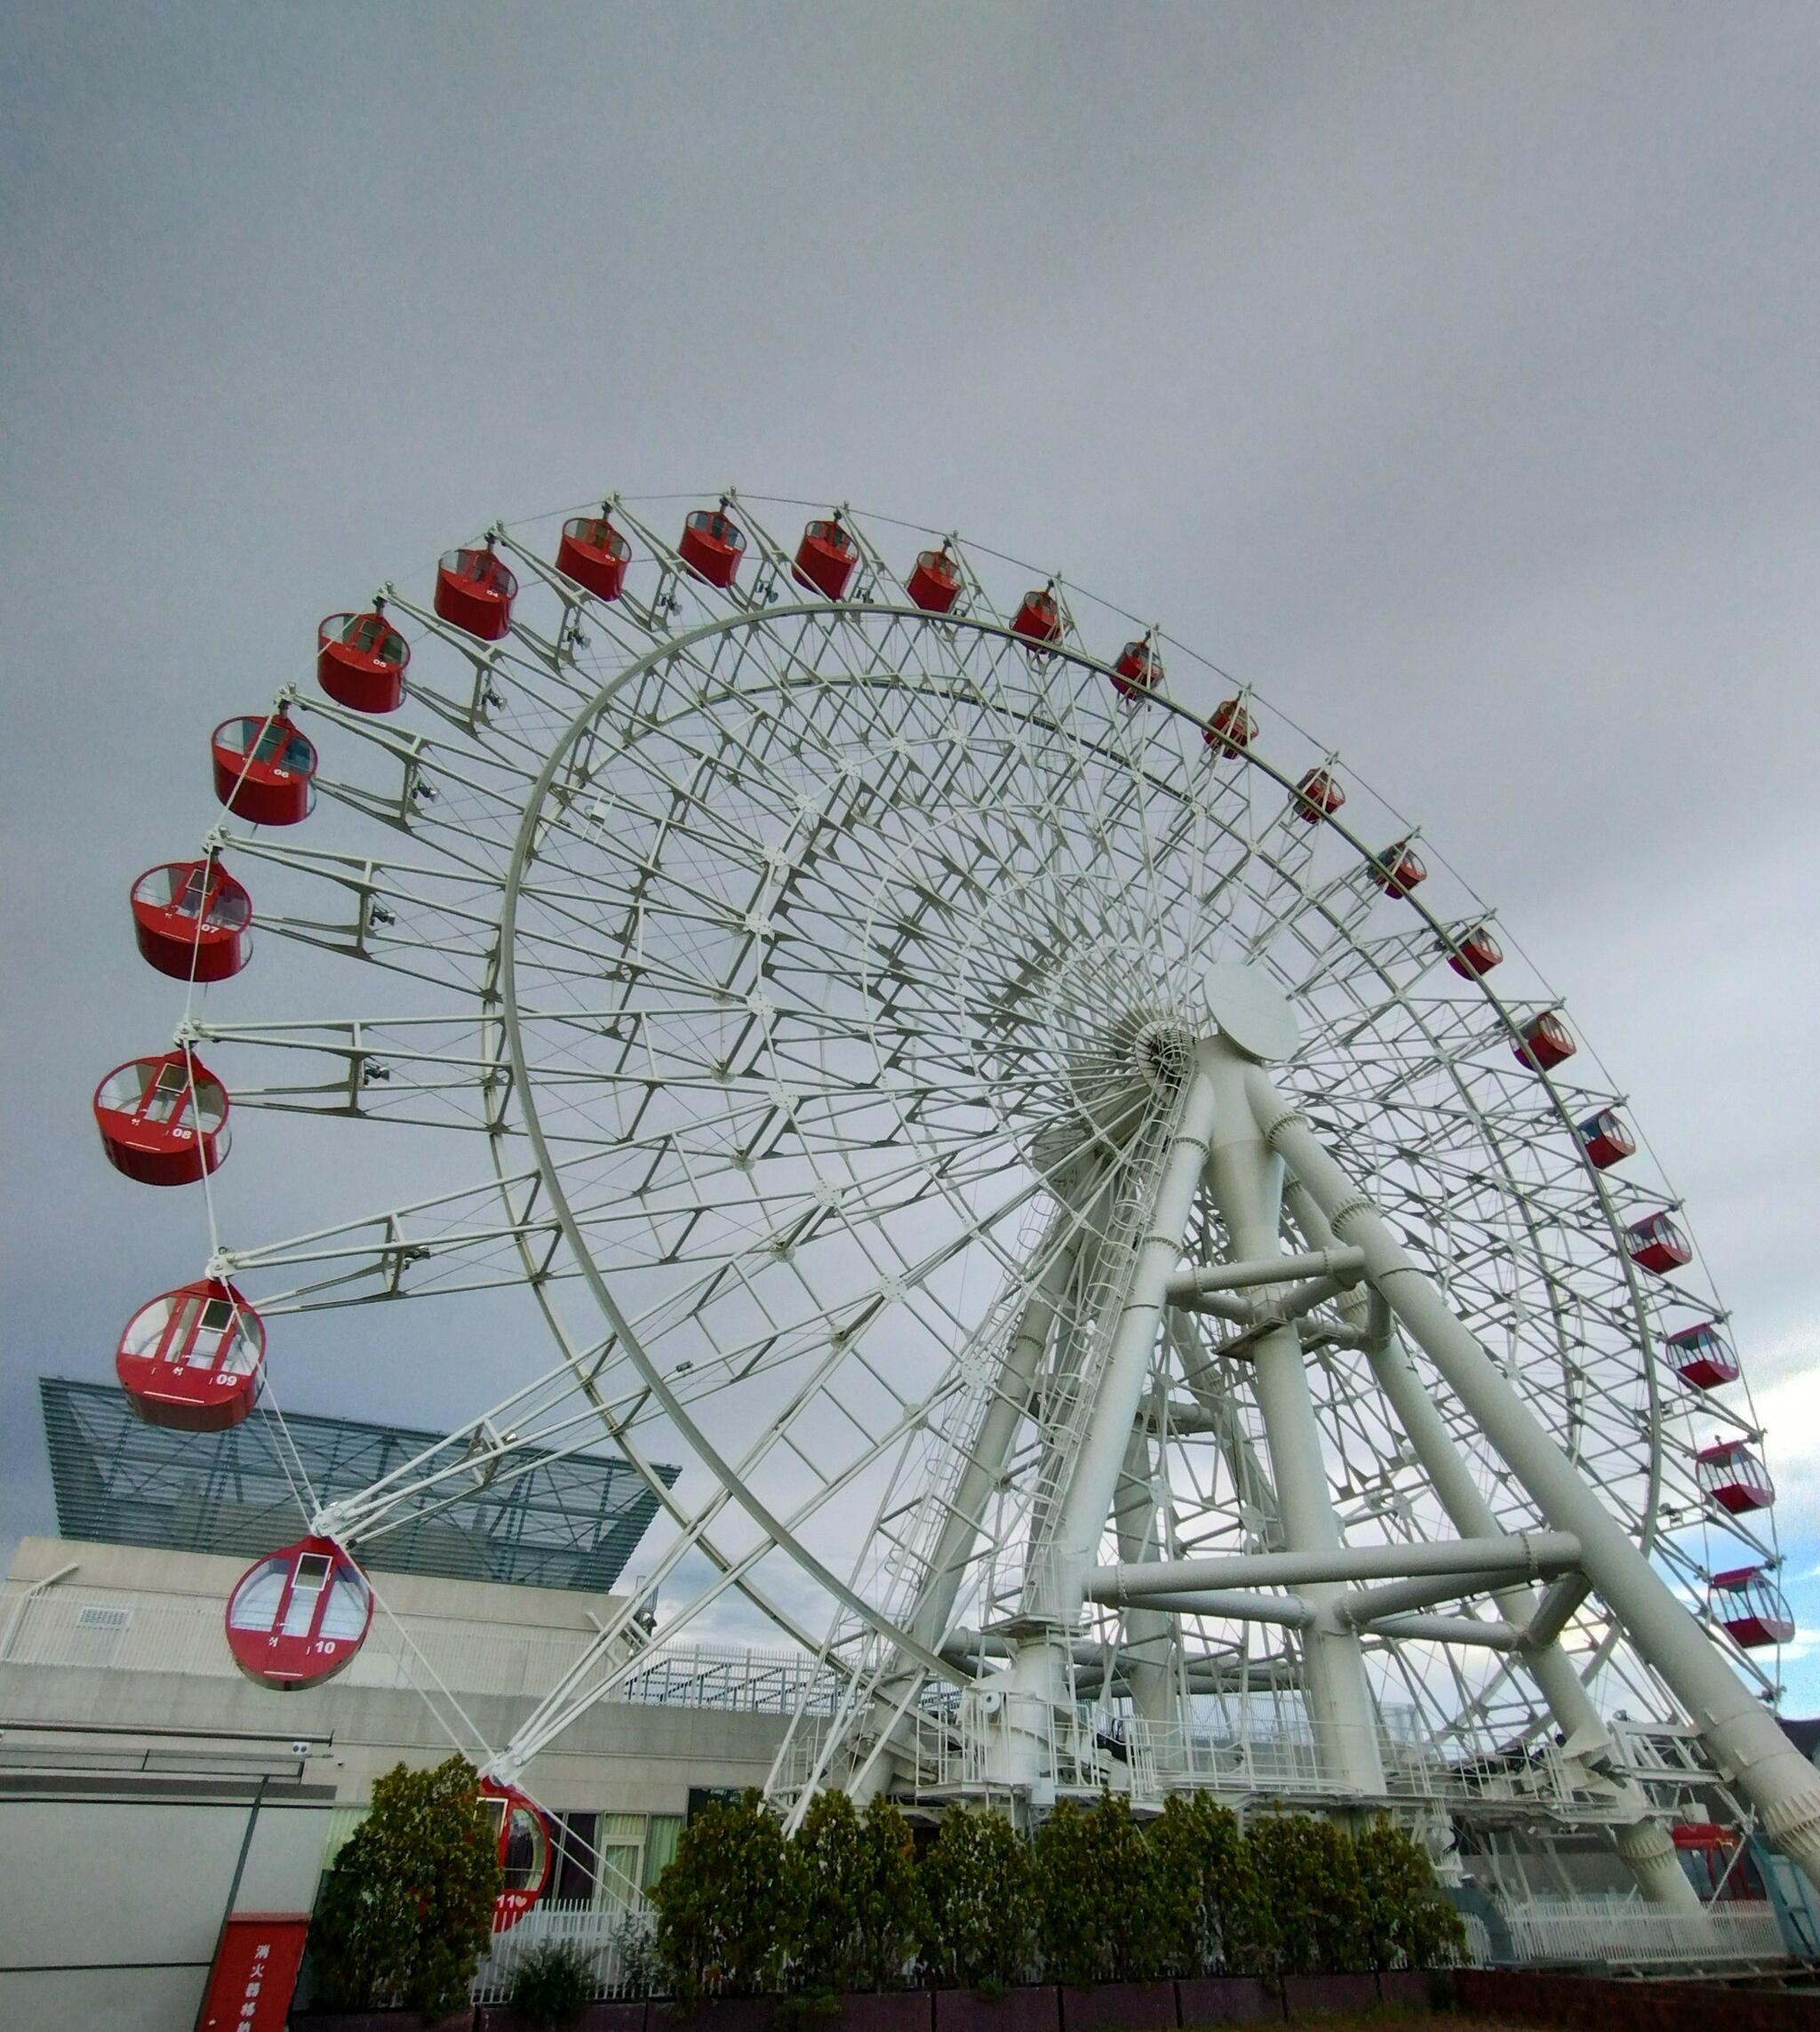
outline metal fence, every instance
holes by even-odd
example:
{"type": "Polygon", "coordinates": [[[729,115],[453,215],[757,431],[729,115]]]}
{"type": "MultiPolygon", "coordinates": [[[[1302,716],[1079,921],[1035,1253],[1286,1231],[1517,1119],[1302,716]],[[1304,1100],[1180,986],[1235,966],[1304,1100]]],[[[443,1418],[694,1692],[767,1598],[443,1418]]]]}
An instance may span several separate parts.
{"type": "MultiPolygon", "coordinates": [[[[1721,1904],[1690,1912],[1660,1910],[1625,1898],[1504,1903],[1500,1909],[1513,1945],[1508,1956],[1495,1953],[1490,1931],[1477,1914],[1464,1915],[1467,1961],[1474,1966],[1594,1966],[1633,1972],[1697,1968],[1744,1970],[1784,1964],[1789,1960],[1775,1912],[1768,1903],[1721,1904]]],[[[651,1914],[647,1907],[632,1909],[579,1902],[546,1901],[511,1929],[497,1935],[475,1979],[471,1996],[476,2004],[507,2001],[515,1976],[527,1956],[544,1944],[564,1943],[588,1958],[596,1997],[644,1995],[651,1987],[651,1914]]]]}
{"type": "Polygon", "coordinates": [[[1589,1965],[1625,1969],[1767,1964],[1788,1959],[1776,1914],[1768,1902],[1721,1904],[1686,1912],[1651,1908],[1633,1900],[1609,1898],[1511,1903],[1503,1909],[1512,1937],[1513,1963],[1524,1965],[1589,1965]]]}
{"type": "Polygon", "coordinates": [[[541,1947],[561,1943],[587,1957],[592,1969],[595,1998],[645,1994],[650,1988],[649,1951],[653,1919],[649,1910],[600,1906],[589,1902],[545,1900],[508,1930],[495,1934],[490,1951],[482,1960],[470,1991],[475,2004],[507,2002],[514,1980],[526,1957],[541,1947]]]}

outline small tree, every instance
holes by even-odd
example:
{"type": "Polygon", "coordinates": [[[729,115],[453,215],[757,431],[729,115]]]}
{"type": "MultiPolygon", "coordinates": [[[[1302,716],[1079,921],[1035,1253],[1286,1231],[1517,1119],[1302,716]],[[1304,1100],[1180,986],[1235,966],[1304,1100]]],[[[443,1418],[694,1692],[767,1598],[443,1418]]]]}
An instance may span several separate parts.
{"type": "Polygon", "coordinates": [[[920,1932],[920,1919],[912,1837],[898,1809],[886,1798],[874,1799],[862,1817],[843,1792],[826,1791],[813,1798],[789,1850],[796,1930],[790,1948],[789,1980],[794,1989],[812,1995],[898,1986],[920,1932]]]}
{"type": "Polygon", "coordinates": [[[1002,1991],[1029,1972],[1035,1951],[1035,1903],[1030,1845],[1002,1814],[958,1806],[948,1809],[917,1870],[922,1919],[920,1964],[925,1980],[948,1987],[1002,1991]]]}
{"type": "Polygon", "coordinates": [[[860,1879],[864,1869],[861,1825],[850,1797],[842,1791],[822,1791],[811,1800],[796,1835],[789,1844],[787,1861],[796,1925],[789,1948],[789,1980],[793,1989],[811,1994],[825,1994],[852,1987],[858,1952],[860,1879]]]}
{"type": "Polygon", "coordinates": [[[472,1764],[456,1756],[429,1772],[411,1772],[401,1764],[374,1783],[371,1812],[342,1849],[323,1882],[310,1932],[312,1961],[321,2000],[332,2006],[361,2008],[398,1998],[427,2019],[447,2014],[463,2005],[481,1956],[490,1943],[494,1904],[502,1886],[497,1842],[472,1764]]]}
{"type": "Polygon", "coordinates": [[[1204,1792],[1169,1795],[1161,1814],[1149,1829],[1160,1949],[1165,1973],[1193,1977],[1217,1965],[1233,1972],[1257,1965],[1260,1913],[1256,1874],[1235,1815],[1204,1792]]]}
{"type": "Polygon", "coordinates": [[[1090,1810],[1065,1798],[1036,1833],[1033,1859],[1038,1908],[1039,1940],[1045,1972],[1052,1980],[1070,1984],[1148,1979],[1168,1965],[1169,1940],[1155,1893],[1153,1853],[1123,1796],[1105,1793],[1090,1810]]]}
{"type": "Polygon", "coordinates": [[[1362,1896],[1361,1942],[1366,1958],[1374,1969],[1432,1967],[1457,1961],[1464,1953],[1465,1938],[1462,1918],[1441,1892],[1427,1852],[1409,1832],[1383,1816],[1353,1838],[1362,1896]]]}
{"type": "Polygon", "coordinates": [[[654,1946],[659,1972],[679,2001],[694,2002],[706,1994],[751,1995],[775,1988],[796,1933],[794,1880],[781,1826],[754,1788],[734,1801],[712,1801],[683,1831],[675,1859],[650,1893],[658,1917],[654,1946]]]}
{"type": "Polygon", "coordinates": [[[870,1802],[861,1825],[863,1868],[860,1882],[857,1972],[860,1988],[874,1989],[902,1987],[906,1965],[922,1932],[922,1906],[911,1829],[896,1804],[882,1796],[870,1802]]]}
{"type": "Polygon", "coordinates": [[[1257,1815],[1248,1827],[1245,1844],[1256,1869],[1262,1923],[1257,1929],[1260,1972],[1274,1976],[1351,1970],[1363,1962],[1363,1894],[1353,1844],[1345,1829],[1333,1821],[1272,1812],[1257,1815]]]}

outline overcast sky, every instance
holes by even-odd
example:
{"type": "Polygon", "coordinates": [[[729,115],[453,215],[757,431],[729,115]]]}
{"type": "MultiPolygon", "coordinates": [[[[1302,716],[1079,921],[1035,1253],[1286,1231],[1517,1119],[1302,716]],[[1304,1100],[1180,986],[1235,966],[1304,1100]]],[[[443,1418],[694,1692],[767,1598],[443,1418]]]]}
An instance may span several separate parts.
{"type": "MultiPolygon", "coordinates": [[[[143,866],[190,851],[207,823],[206,730],[307,667],[315,619],[393,575],[427,591],[428,560],[483,526],[602,493],[716,488],[854,500],[1050,561],[1249,678],[1424,827],[1561,988],[1684,1197],[1759,1390],[1803,1628],[1820,1633],[1820,1195],[1814,1183],[1820,524],[1819,8],[1785,5],[627,6],[6,6],[0,90],[0,492],[8,568],[0,819],[6,844],[7,1275],[0,1544],[52,1522],[33,1376],[108,1376],[119,1324],[195,1252],[193,1211],[106,1171],[87,1109],[100,1072],[168,1036],[172,999],[132,955],[124,892],[143,866]]],[[[285,1361],[287,1404],[436,1423],[472,1412],[505,1344],[422,1308],[384,1332],[339,1324],[285,1361]]],[[[1820,1641],[1805,1637],[1790,1668],[1792,1709],[1820,1710],[1820,1641]]]]}

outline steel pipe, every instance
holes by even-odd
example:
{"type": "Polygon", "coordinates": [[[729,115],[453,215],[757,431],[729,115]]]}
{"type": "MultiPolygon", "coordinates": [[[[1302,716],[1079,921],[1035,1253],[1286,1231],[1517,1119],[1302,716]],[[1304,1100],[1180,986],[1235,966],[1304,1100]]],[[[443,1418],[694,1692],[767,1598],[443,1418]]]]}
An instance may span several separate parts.
{"type": "Polygon", "coordinates": [[[1525,1648],[1538,1648],[1554,1645],[1569,1620],[1591,1591],[1592,1582],[1583,1572],[1570,1570],[1559,1576],[1545,1590],[1529,1619],[1525,1632],[1525,1648]]]}
{"type": "Polygon", "coordinates": [[[1505,1620],[1484,1621],[1471,1618],[1422,1614],[1404,1614],[1387,1617],[1369,1626],[1371,1634],[1454,1644],[1479,1645],[1505,1652],[1518,1647],[1523,1639],[1524,1631],[1505,1620]]]}
{"type": "MultiPolygon", "coordinates": [[[[1363,1338],[1373,1373],[1455,1529],[1465,1537],[1495,1535],[1502,1527],[1412,1364],[1398,1336],[1394,1317],[1380,1292],[1370,1287],[1342,1302],[1350,1317],[1363,1314],[1363,1338]]],[[[1527,1582],[1511,1582],[1493,1595],[1502,1619],[1525,1630],[1521,1659],[1562,1733],[1569,1754],[1592,1757],[1608,1742],[1602,1722],[1572,1662],[1554,1641],[1544,1641],[1537,1635],[1540,1606],[1527,1582]]],[[[1697,1909],[1699,1900],[1640,1788],[1628,1780],[1619,1786],[1618,1804],[1633,1817],[1616,1836],[1620,1852],[1649,1902],[1673,1909],[1697,1909]]],[[[1290,1182],[1285,1196],[1305,1236],[1330,1246],[1335,1237],[1325,1215],[1299,1182],[1290,1182]]]]}
{"type": "Polygon", "coordinates": [[[1820,1776],[1733,1671],[1699,1626],[1397,1240],[1387,1223],[1259,1067],[1247,1074],[1254,1106],[1271,1147],[1284,1157],[1341,1240],[1364,1250],[1369,1276],[1550,1524],[1578,1539],[1585,1573],[1640,1652],[1673,1692],[1698,1729],[1722,1776],[1740,1788],[1760,1815],[1765,1833],[1796,1860],[1812,1882],[1820,1887],[1820,1776]]]}
{"type": "Polygon", "coordinates": [[[1344,1619],[1356,1627],[1377,1621],[1384,1617],[1473,1596],[1494,1593],[1509,1585],[1510,1574],[1507,1568],[1449,1575],[1420,1576],[1349,1593],[1342,1597],[1337,1609],[1344,1619]]]}
{"type": "Polygon", "coordinates": [[[1112,1605],[1160,1593],[1204,1592],[1208,1589],[1397,1579],[1429,1574],[1537,1573],[1560,1571],[1578,1562],[1580,1543],[1571,1532],[1543,1532],[1475,1539],[1167,1561],[1103,1566],[1089,1574],[1088,1597],[1112,1605]]]}
{"type": "Polygon", "coordinates": [[[1305,1598],[1293,1593],[1270,1594],[1249,1590],[1198,1590],[1190,1592],[1148,1595],[1142,1597],[1143,1607],[1180,1614],[1197,1614],[1305,1628],[1314,1619],[1314,1609],[1305,1598]]]}
{"type": "Polygon", "coordinates": [[[1182,1090],[1126,1295],[1098,1384],[1095,1408],[1058,1498],[1054,1524],[1032,1563],[1034,1584],[1026,1583],[1026,1613],[1065,1628],[1075,1621],[1082,1598],[1082,1581],[1107,1526],[1130,1433],[1145,1395],[1171,1267],[1179,1258],[1212,1130],[1214,1099],[1209,1064],[1210,1047],[1203,1042],[1182,1090]]]}
{"type": "Polygon", "coordinates": [[[1332,1276],[1353,1282],[1364,1265],[1363,1252],[1356,1249],[1339,1247],[1292,1254],[1198,1267],[1169,1277],[1166,1289],[1169,1298],[1177,1304],[1206,1292],[1288,1283],[1303,1278],[1332,1276]]]}

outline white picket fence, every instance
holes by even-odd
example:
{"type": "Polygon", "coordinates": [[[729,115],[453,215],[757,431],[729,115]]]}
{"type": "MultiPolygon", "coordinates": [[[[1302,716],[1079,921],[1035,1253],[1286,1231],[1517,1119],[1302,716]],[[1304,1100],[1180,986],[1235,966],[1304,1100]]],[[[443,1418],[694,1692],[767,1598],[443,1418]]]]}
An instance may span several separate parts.
{"type": "Polygon", "coordinates": [[[1787,1952],[1775,1913],[1768,1904],[1756,1901],[1711,1906],[1696,1912],[1670,1911],[1646,1906],[1636,1900],[1613,1898],[1511,1903],[1503,1908],[1517,1963],[1661,1968],[1680,1966],[1759,1965],[1786,1960],[1787,1952]]]}
{"type": "Polygon", "coordinates": [[[496,1934],[488,1955],[483,1958],[470,1990],[473,2003],[507,2002],[515,1973],[525,1956],[539,1947],[558,1942],[571,1947],[588,1957],[594,1971],[595,1997],[619,1996],[642,1983],[643,1952],[650,1939],[653,1916],[648,1908],[635,1910],[583,1901],[545,1900],[508,1930],[496,1934]]]}

